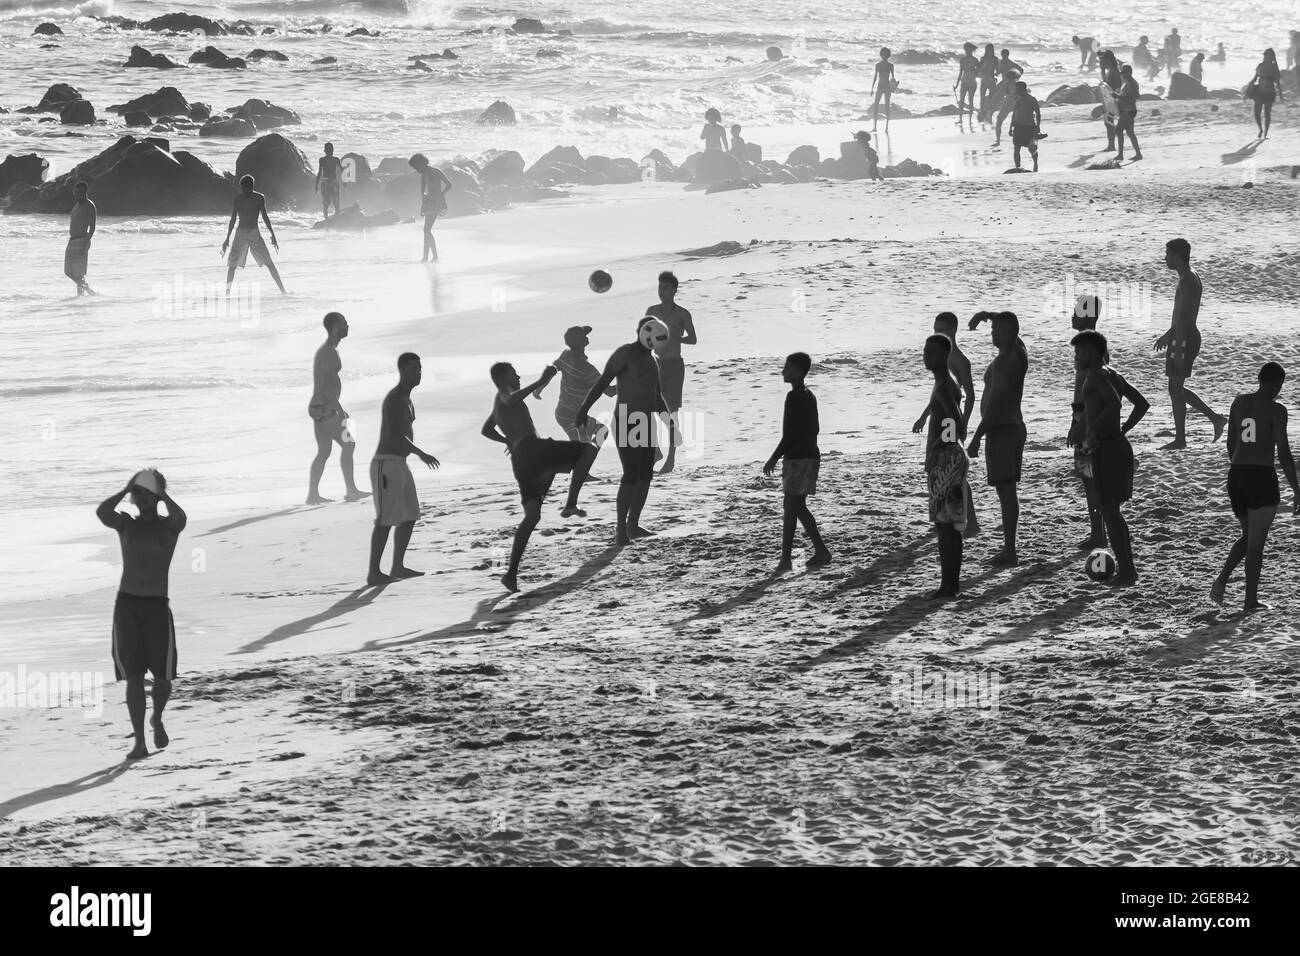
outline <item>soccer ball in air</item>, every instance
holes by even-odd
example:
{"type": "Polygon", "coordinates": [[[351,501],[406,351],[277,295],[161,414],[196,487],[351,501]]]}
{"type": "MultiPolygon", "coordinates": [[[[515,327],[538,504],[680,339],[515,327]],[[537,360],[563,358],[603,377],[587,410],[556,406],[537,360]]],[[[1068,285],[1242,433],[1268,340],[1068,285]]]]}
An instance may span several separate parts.
{"type": "Polygon", "coordinates": [[[590,288],[595,292],[600,293],[606,293],[612,286],[612,277],[605,270],[596,270],[590,275],[588,283],[590,288]]]}
{"type": "Polygon", "coordinates": [[[646,317],[639,327],[638,338],[643,346],[655,352],[659,352],[668,344],[670,333],[665,323],[654,317],[646,317]]]}

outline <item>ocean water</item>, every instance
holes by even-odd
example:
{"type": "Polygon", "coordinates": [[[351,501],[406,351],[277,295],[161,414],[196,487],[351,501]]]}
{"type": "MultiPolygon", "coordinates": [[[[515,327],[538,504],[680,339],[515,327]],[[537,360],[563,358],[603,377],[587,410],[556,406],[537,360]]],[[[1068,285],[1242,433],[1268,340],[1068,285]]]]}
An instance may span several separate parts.
{"type": "MultiPolygon", "coordinates": [[[[52,82],[72,82],[107,116],[104,107],[169,84],[219,110],[257,95],[298,110],[305,122],[289,134],[311,155],[325,139],[377,159],[423,151],[435,159],[499,148],[516,148],[530,161],[556,144],[574,144],[584,152],[638,157],[657,146],[679,161],[696,148],[703,111],[717,106],[727,122],[767,130],[780,146],[780,130],[820,125],[848,130],[869,106],[871,67],[879,47],[951,50],[967,39],[1009,47],[1039,95],[1080,76],[1071,33],[1096,35],[1123,54],[1142,32],[1158,40],[1178,25],[1186,55],[1224,41],[1232,58],[1226,66],[1206,64],[1209,86],[1239,84],[1266,44],[1284,50],[1287,29],[1300,26],[1300,2],[1190,2],[1172,22],[1167,3],[1094,3],[1082,17],[1049,0],[1029,0],[1013,5],[956,0],[918,0],[865,13],[849,0],[689,2],[464,4],[417,0],[173,3],[46,0],[0,0],[0,107],[33,105],[52,82]],[[176,9],[276,28],[274,36],[210,38],[101,30],[90,14],[147,18],[176,9]],[[209,42],[236,56],[258,46],[282,50],[291,60],[233,72],[197,68],[164,72],[119,68],[134,42],[182,61],[209,42]],[[521,123],[510,130],[475,126],[477,113],[498,97],[512,104],[521,123]],[[528,15],[574,36],[506,36],[494,31],[528,15]],[[411,72],[408,57],[451,47],[456,61],[431,61],[432,74],[411,72]],[[58,21],[67,32],[50,47],[31,30],[40,20],[58,21]],[[360,24],[383,33],[379,39],[342,36],[360,24]],[[789,57],[768,63],[763,50],[779,45],[789,57]],[[330,55],[338,64],[313,67],[312,60],[330,55]],[[329,23],[331,34],[299,32],[329,23]]],[[[457,255],[436,278],[410,274],[410,234],[362,240],[311,233],[308,212],[275,217],[296,274],[320,276],[286,303],[263,281],[255,318],[213,312],[224,270],[218,255],[224,220],[106,220],[92,256],[92,280],[103,284],[104,298],[78,301],[62,273],[63,217],[0,216],[0,332],[0,511],[30,511],[33,487],[44,506],[82,505],[114,490],[117,476],[146,461],[181,468],[199,456],[224,462],[223,473],[193,476],[191,486],[212,494],[238,487],[257,494],[277,485],[289,454],[262,436],[268,416],[305,415],[302,379],[320,335],[319,318],[336,290],[367,309],[376,330],[479,307],[516,260],[540,254],[538,249],[474,247],[471,227],[462,227],[457,255]],[[381,263],[359,272],[359,260],[381,263]]],[[[40,152],[56,175],[106,147],[125,131],[118,120],[84,131],[8,114],[0,114],[0,154],[40,152]]],[[[899,66],[897,103],[919,112],[951,101],[952,66],[899,66]]],[[[370,402],[382,394],[388,339],[377,345],[346,343],[346,394],[370,402]]],[[[244,141],[174,139],[219,168],[231,169],[244,141]]],[[[454,380],[460,365],[448,361],[439,373],[454,380]]]]}

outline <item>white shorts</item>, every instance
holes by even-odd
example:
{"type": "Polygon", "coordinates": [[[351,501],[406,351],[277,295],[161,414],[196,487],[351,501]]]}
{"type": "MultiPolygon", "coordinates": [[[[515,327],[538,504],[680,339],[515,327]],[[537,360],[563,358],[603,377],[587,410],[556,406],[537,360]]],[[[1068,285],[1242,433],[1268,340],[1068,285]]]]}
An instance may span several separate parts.
{"type": "Polygon", "coordinates": [[[260,266],[266,267],[271,261],[270,254],[258,228],[237,229],[233,237],[229,255],[228,264],[232,267],[245,267],[249,252],[251,251],[255,262],[260,266]]]}
{"type": "Polygon", "coordinates": [[[404,457],[393,455],[376,455],[370,464],[370,478],[376,512],[376,523],[381,526],[390,527],[416,521],[420,515],[419,503],[412,474],[404,457]]]}

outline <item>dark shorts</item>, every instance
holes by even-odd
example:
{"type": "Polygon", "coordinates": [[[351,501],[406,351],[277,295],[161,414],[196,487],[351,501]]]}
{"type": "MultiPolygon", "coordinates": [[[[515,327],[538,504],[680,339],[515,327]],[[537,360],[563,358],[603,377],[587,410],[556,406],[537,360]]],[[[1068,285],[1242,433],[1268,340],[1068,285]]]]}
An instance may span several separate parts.
{"type": "Polygon", "coordinates": [[[1017,125],[1013,132],[1012,136],[1013,146],[1020,147],[1025,147],[1037,144],[1039,131],[1037,127],[1026,125],[1017,125]]]}
{"type": "Polygon", "coordinates": [[[520,489],[521,500],[525,502],[532,500],[542,501],[549,489],[555,473],[568,473],[592,446],[588,443],[531,437],[523,440],[513,450],[511,456],[513,472],[520,489]]]}
{"type": "Polygon", "coordinates": [[[684,360],[676,357],[659,358],[660,389],[663,399],[669,411],[674,412],[682,408],[685,371],[684,360]]]}
{"type": "Polygon", "coordinates": [[[785,458],[782,464],[782,484],[783,494],[789,496],[806,496],[815,494],[820,465],[820,458],[807,458],[795,459],[785,458]]]}
{"type": "Polygon", "coordinates": [[[112,653],[117,681],[142,676],[148,671],[157,680],[173,680],[178,672],[174,624],[167,597],[144,597],[119,592],[114,608],[112,638],[112,653]]]}
{"type": "Polygon", "coordinates": [[[1280,503],[1280,488],[1277,473],[1273,466],[1251,465],[1232,465],[1229,470],[1227,488],[1233,512],[1239,518],[1245,517],[1248,511],[1264,508],[1277,507],[1280,503]]]}
{"type": "Polygon", "coordinates": [[[623,470],[621,480],[621,484],[632,484],[649,481],[653,478],[656,450],[653,444],[642,446],[618,446],[618,453],[623,470]]]}
{"type": "Polygon", "coordinates": [[[1166,375],[1170,378],[1187,378],[1192,376],[1194,362],[1198,355],[1201,347],[1201,337],[1199,331],[1195,331],[1190,337],[1171,341],[1166,352],[1166,375]]]}
{"type": "Polygon", "coordinates": [[[1099,503],[1103,505],[1127,502],[1132,496],[1134,469],[1134,457],[1131,445],[1124,435],[1102,440],[1092,454],[1093,476],[1096,482],[1099,503]]]}
{"type": "Polygon", "coordinates": [[[985,434],[985,456],[988,485],[994,485],[1020,481],[1023,455],[1027,434],[1026,426],[1022,423],[1015,425],[1003,425],[990,427],[985,434]]]}

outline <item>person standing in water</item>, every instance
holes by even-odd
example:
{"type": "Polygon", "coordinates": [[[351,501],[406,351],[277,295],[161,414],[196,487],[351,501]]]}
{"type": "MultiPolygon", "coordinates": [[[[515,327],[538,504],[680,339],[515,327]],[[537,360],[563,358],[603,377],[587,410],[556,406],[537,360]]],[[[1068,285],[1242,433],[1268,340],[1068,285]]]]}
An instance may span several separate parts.
{"type": "Polygon", "coordinates": [[[421,262],[438,260],[437,249],[432,230],[437,217],[447,209],[446,195],[452,188],[451,182],[441,170],[431,164],[425,155],[417,153],[409,159],[408,165],[418,173],[421,179],[420,192],[421,199],[420,212],[423,218],[423,249],[421,262]]]}
{"type": "Polygon", "coordinates": [[[220,250],[223,255],[230,249],[226,290],[229,295],[236,269],[245,267],[250,251],[257,265],[266,267],[282,294],[287,294],[284,285],[259,230],[259,218],[265,222],[274,248],[278,251],[278,243],[267,212],[265,196],[254,189],[255,181],[252,175],[244,175],[240,180],[240,192],[234,199],[226,237],[220,250]],[[231,234],[237,223],[239,228],[234,234],[234,244],[231,246],[231,234]]]}
{"type": "Polygon", "coordinates": [[[873,132],[877,131],[881,112],[880,105],[883,97],[886,132],[889,128],[890,106],[893,92],[897,85],[894,73],[894,66],[891,61],[892,51],[885,47],[880,49],[879,60],[874,68],[871,90],[873,101],[871,112],[873,119],[873,132]]]}
{"type": "Polygon", "coordinates": [[[153,677],[153,712],[151,720],[155,748],[164,749],[170,742],[161,718],[177,673],[177,658],[175,628],[168,597],[169,569],[180,534],[188,523],[185,512],[166,492],[166,478],[156,470],[148,469],[135,474],[122,491],[100,503],[95,514],[103,525],[117,531],[124,565],[113,613],[112,652],[116,679],[127,681],[126,700],[134,735],[134,746],[127,759],[139,759],[149,755],[144,736],[145,699],[144,678],[147,670],[153,677]],[[117,507],[128,495],[139,512],[138,518],[118,511],[117,507]],[[167,506],[166,518],[158,513],[159,501],[167,506]]]}
{"type": "Polygon", "coordinates": [[[1188,404],[1209,419],[1214,429],[1213,441],[1218,441],[1229,419],[1215,412],[1184,384],[1190,376],[1202,343],[1197,323],[1203,290],[1201,278],[1190,268],[1190,244],[1184,238],[1175,238],[1166,243],[1165,265],[1178,274],[1179,280],[1175,295],[1170,329],[1157,339],[1154,346],[1156,351],[1166,351],[1166,371],[1175,427],[1175,439],[1163,446],[1161,450],[1178,450],[1186,447],[1186,415],[1188,404]]]}
{"type": "MultiPolygon", "coordinates": [[[[948,366],[950,374],[958,384],[964,396],[962,412],[962,423],[963,435],[968,429],[970,420],[975,404],[975,391],[971,363],[956,341],[959,324],[956,314],[950,312],[940,312],[933,322],[933,333],[948,337],[950,344],[948,366]]],[[[971,489],[967,482],[966,518],[967,522],[963,537],[974,537],[981,533],[971,489]]],[[[913,426],[913,433],[918,434],[924,429],[931,412],[931,404],[927,405],[913,426]]]]}
{"type": "Polygon", "coordinates": [[[1289,444],[1287,408],[1277,398],[1285,379],[1285,372],[1279,364],[1269,361],[1259,371],[1257,392],[1238,395],[1231,408],[1226,442],[1230,459],[1227,487],[1232,509],[1241,527],[1241,535],[1233,545],[1222,570],[1211,588],[1211,600],[1222,604],[1230,577],[1244,557],[1246,568],[1246,592],[1244,610],[1249,611],[1268,609],[1257,597],[1267,536],[1281,500],[1275,460],[1280,461],[1293,493],[1292,515],[1300,515],[1300,490],[1294,458],[1289,444]]]}
{"type": "Polygon", "coordinates": [[[420,515],[420,507],[413,477],[406,458],[413,453],[431,470],[441,466],[435,457],[422,451],[413,443],[413,423],[415,415],[411,394],[422,378],[422,365],[418,355],[407,352],[398,357],[399,382],[383,400],[380,438],[370,469],[376,516],[371,542],[367,583],[372,586],[380,586],[399,580],[425,574],[405,567],[404,560],[414,524],[420,515]],[[380,571],[380,564],[391,528],[395,528],[391,571],[387,576],[380,571]]]}
{"type": "Polygon", "coordinates": [[[959,71],[953,87],[954,92],[958,92],[958,126],[962,121],[962,117],[968,112],[973,119],[976,113],[975,94],[978,82],[979,62],[974,53],[977,48],[972,42],[966,42],[963,47],[963,54],[959,61],[959,71]]]}
{"type": "Polygon", "coordinates": [[[806,353],[798,352],[788,356],[782,370],[783,381],[791,385],[784,404],[782,438],[763,469],[765,475],[771,475],[778,462],[782,462],[783,522],[781,557],[775,573],[781,574],[792,570],[792,551],[796,524],[802,524],[814,547],[814,555],[804,564],[811,569],[831,563],[831,555],[820,534],[815,519],[807,506],[807,498],[815,493],[820,463],[820,454],[818,446],[819,420],[816,398],[804,383],[811,366],[811,358],[806,353]]]}
{"type": "Polygon", "coordinates": [[[1204,76],[1203,63],[1206,55],[1202,52],[1198,52],[1193,57],[1189,65],[1188,74],[1199,83],[1204,83],[1204,76]]]}
{"type": "Polygon", "coordinates": [[[646,315],[657,317],[668,327],[669,337],[666,344],[656,352],[658,361],[660,388],[670,418],[669,425],[670,431],[675,437],[670,446],[660,474],[667,474],[674,470],[676,446],[680,443],[682,434],[680,412],[683,402],[685,367],[681,349],[684,345],[695,346],[698,340],[691,313],[674,301],[680,283],[672,271],[662,271],[658,277],[658,302],[646,309],[646,315]]]}
{"type": "Polygon", "coordinates": [[[726,152],[728,148],[726,128],[722,125],[721,113],[715,108],[709,108],[705,114],[705,124],[702,129],[699,138],[704,141],[705,150],[718,150],[726,152]]]}
{"type": "Polygon", "coordinates": [[[1282,99],[1282,88],[1281,73],[1273,48],[1264,50],[1263,60],[1256,68],[1252,82],[1254,104],[1254,118],[1257,124],[1260,139],[1267,139],[1270,127],[1273,103],[1282,99]]]}
{"type": "Polygon", "coordinates": [[[1039,103],[1028,91],[1027,84],[1018,81],[1015,85],[1016,92],[1009,129],[1013,144],[1013,158],[1016,170],[1021,168],[1021,147],[1027,147],[1033,162],[1033,172],[1038,172],[1038,141],[1040,137],[1041,117],[1039,103]]]}
{"type": "Polygon", "coordinates": [[[65,275],[76,284],[78,296],[95,294],[86,281],[89,249],[97,225],[97,210],[95,205],[88,197],[88,184],[84,181],[78,181],[74,187],[74,203],[70,213],[69,228],[70,237],[65,250],[65,275]]]}
{"type": "Polygon", "coordinates": [[[358,490],[354,480],[354,461],[355,441],[348,428],[349,416],[340,404],[341,388],[341,361],[337,348],[350,331],[345,316],[338,312],[329,312],[322,321],[328,337],[317,351],[313,363],[313,392],[307,410],[313,421],[317,452],[309,471],[309,492],[305,503],[313,505],[332,501],[320,495],[319,484],[334,443],[338,443],[341,449],[340,463],[346,487],[345,501],[358,501],[370,493],[358,490]]]}
{"type": "Polygon", "coordinates": [[[923,353],[924,367],[934,375],[934,382],[928,407],[929,429],[927,437],[925,466],[930,518],[936,528],[941,570],[940,588],[928,596],[932,599],[955,598],[960,590],[960,575],[963,548],[962,533],[966,526],[966,503],[968,499],[968,458],[963,444],[966,431],[962,415],[958,407],[960,392],[948,369],[951,341],[944,335],[934,334],[926,339],[923,353]]]}
{"type": "Polygon", "coordinates": [[[339,213],[341,171],[342,165],[340,160],[334,156],[334,147],[332,143],[325,143],[324,154],[319,160],[314,189],[322,195],[322,218],[328,218],[330,206],[333,205],[335,214],[339,213]]]}
{"type": "Polygon", "coordinates": [[[1004,311],[996,313],[979,313],[971,321],[972,328],[984,317],[990,318],[993,343],[999,352],[986,370],[981,398],[981,419],[967,449],[971,458],[978,458],[982,439],[986,439],[986,466],[988,483],[998,493],[1003,524],[1004,547],[990,562],[995,566],[1010,566],[1018,563],[1017,531],[1020,508],[1017,491],[1021,475],[1027,432],[1021,409],[1024,385],[1029,365],[1026,348],[1019,336],[1018,317],[1013,312],[1004,311]]]}

